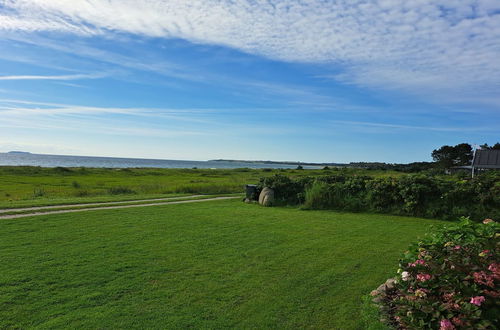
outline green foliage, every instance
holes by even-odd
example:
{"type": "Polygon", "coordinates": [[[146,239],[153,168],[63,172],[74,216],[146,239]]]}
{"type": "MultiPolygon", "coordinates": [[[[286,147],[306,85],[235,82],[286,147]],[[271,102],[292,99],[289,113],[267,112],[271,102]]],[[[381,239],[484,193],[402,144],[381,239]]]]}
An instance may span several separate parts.
{"type": "Polygon", "coordinates": [[[277,204],[288,204],[295,205],[304,202],[304,197],[305,189],[306,185],[310,184],[315,180],[311,177],[297,178],[291,178],[287,176],[280,174],[275,174],[275,175],[268,177],[261,178],[258,187],[258,191],[262,190],[263,187],[268,187],[274,190],[275,194],[275,200],[277,204]]]}
{"type": "Polygon", "coordinates": [[[125,194],[135,194],[136,192],[132,189],[128,187],[124,186],[116,186],[118,187],[113,187],[108,189],[108,193],[112,195],[125,194]]]}
{"type": "Polygon", "coordinates": [[[495,143],[493,146],[490,146],[486,143],[480,146],[482,150],[483,149],[496,150],[500,150],[500,142],[495,143]]]}
{"type": "Polygon", "coordinates": [[[35,187],[33,190],[33,198],[41,197],[45,196],[45,191],[43,187],[35,187]]]}
{"type": "Polygon", "coordinates": [[[473,157],[472,146],[466,143],[462,143],[455,146],[449,146],[445,145],[440,148],[433,151],[432,156],[433,160],[442,168],[449,168],[453,166],[464,165],[470,165],[471,161],[473,157]]]}
{"type": "MultiPolygon", "coordinates": [[[[0,207],[12,207],[16,205],[29,206],[30,202],[34,205],[40,203],[40,198],[33,199],[33,191],[35,187],[44,187],[45,191],[44,197],[47,201],[66,198],[74,200],[77,193],[76,189],[86,189],[89,196],[113,197],[121,195],[111,195],[107,189],[114,187],[125,186],[137,192],[137,196],[147,198],[164,194],[178,193],[242,193],[245,184],[255,183],[261,177],[267,177],[277,173],[285,174],[295,179],[299,177],[325,175],[325,171],[320,169],[314,170],[307,169],[299,171],[292,169],[250,169],[246,168],[236,169],[173,169],[139,168],[110,169],[100,168],[47,168],[23,166],[0,166],[0,207]],[[82,188],[76,188],[73,182],[77,182],[82,188]],[[4,192],[8,192],[10,196],[5,196],[4,192]]],[[[345,169],[342,173],[353,175],[367,174],[375,176],[399,175],[395,172],[358,169],[345,169]]],[[[341,171],[331,170],[336,173],[341,171]]]]}
{"type": "Polygon", "coordinates": [[[500,315],[497,313],[500,307],[500,224],[493,222],[482,224],[474,223],[464,218],[460,224],[451,225],[439,230],[435,230],[424,239],[416,244],[412,245],[401,260],[395,288],[391,293],[381,295],[380,303],[386,319],[395,328],[412,329],[416,328],[447,329],[498,329],[500,325],[500,315]]]}
{"type": "Polygon", "coordinates": [[[480,220],[489,217],[500,220],[500,177],[498,173],[491,172],[477,177],[472,180],[459,180],[451,177],[445,179],[434,176],[424,175],[405,175],[397,177],[375,178],[367,176],[358,176],[339,174],[314,177],[302,177],[298,179],[292,179],[282,175],[261,179],[261,186],[268,186],[274,189],[276,194],[282,202],[289,204],[297,204],[304,203],[304,209],[335,209],[349,211],[365,211],[378,212],[434,218],[457,219],[462,216],[468,216],[475,220],[480,220]]]}
{"type": "Polygon", "coordinates": [[[329,195],[328,185],[320,181],[315,181],[310,188],[306,189],[305,194],[305,198],[304,209],[325,209],[329,207],[329,203],[331,199],[329,195]]]}

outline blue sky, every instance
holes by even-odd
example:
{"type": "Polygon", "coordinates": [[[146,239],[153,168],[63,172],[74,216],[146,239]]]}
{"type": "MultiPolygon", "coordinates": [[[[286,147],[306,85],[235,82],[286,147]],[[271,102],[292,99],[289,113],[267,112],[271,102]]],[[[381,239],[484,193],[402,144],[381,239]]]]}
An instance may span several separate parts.
{"type": "Polygon", "coordinates": [[[0,151],[23,150],[39,153],[200,160],[219,158],[289,160],[328,162],[370,161],[403,162],[430,160],[430,151],[444,144],[498,142],[500,138],[500,2],[496,0],[468,1],[417,0],[413,1],[282,1],[86,0],[0,0],[0,151]]]}

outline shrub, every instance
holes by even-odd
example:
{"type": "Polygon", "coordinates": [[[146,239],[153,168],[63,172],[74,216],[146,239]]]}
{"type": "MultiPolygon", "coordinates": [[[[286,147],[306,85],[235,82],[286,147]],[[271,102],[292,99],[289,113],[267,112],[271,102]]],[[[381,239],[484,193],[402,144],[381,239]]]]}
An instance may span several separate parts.
{"type": "Polygon", "coordinates": [[[72,186],[76,189],[82,188],[81,187],[81,186],[77,181],[73,181],[72,184],[72,186]]]}
{"type": "Polygon", "coordinates": [[[41,187],[35,187],[33,190],[33,196],[34,198],[41,197],[45,196],[46,195],[45,190],[41,187]]]}
{"type": "Polygon", "coordinates": [[[86,190],[78,190],[77,192],[76,190],[75,196],[80,197],[85,197],[90,196],[92,195],[90,191],[86,190]]]}
{"type": "Polygon", "coordinates": [[[417,244],[412,245],[400,261],[398,273],[393,289],[377,299],[383,312],[382,317],[392,326],[399,329],[418,329],[423,328],[448,330],[455,329],[499,329],[500,316],[497,312],[500,305],[500,262],[499,258],[500,248],[500,224],[493,222],[483,224],[470,222],[466,217],[460,223],[445,227],[430,234],[417,244]]]}
{"type": "MultiPolygon", "coordinates": [[[[403,201],[402,210],[405,214],[420,216],[426,216],[429,212],[429,205],[441,197],[437,179],[433,177],[418,175],[408,175],[400,178],[398,182],[398,191],[403,201]]],[[[430,215],[434,217],[434,214],[430,215]]]]}
{"type": "Polygon", "coordinates": [[[326,209],[330,207],[330,203],[331,199],[329,195],[328,185],[322,182],[315,182],[312,186],[306,189],[305,196],[304,209],[326,209]]]}
{"type": "Polygon", "coordinates": [[[118,187],[113,187],[108,189],[108,193],[113,195],[126,194],[135,194],[136,192],[132,189],[128,187],[122,186],[116,186],[118,187]]]}
{"type": "Polygon", "coordinates": [[[69,168],[63,167],[58,166],[53,169],[54,172],[60,174],[65,174],[70,173],[73,171],[69,168]]]}
{"type": "Polygon", "coordinates": [[[399,188],[398,181],[393,178],[380,178],[382,179],[377,179],[367,182],[367,201],[370,206],[371,210],[378,212],[398,212],[402,204],[402,199],[399,193],[399,188]]]}
{"type": "Polygon", "coordinates": [[[296,179],[292,179],[283,175],[277,175],[260,179],[260,188],[267,186],[274,189],[278,203],[285,204],[297,204],[305,202],[304,207],[311,209],[335,209],[349,211],[366,211],[390,213],[401,215],[418,216],[431,218],[456,219],[462,216],[467,216],[474,220],[480,220],[487,216],[500,220],[500,175],[493,173],[487,173],[472,180],[458,180],[452,177],[445,179],[433,176],[415,175],[406,175],[395,178],[376,178],[339,173],[339,174],[311,177],[307,176],[296,179]]]}
{"type": "Polygon", "coordinates": [[[306,187],[314,181],[314,178],[309,177],[305,177],[297,179],[292,179],[284,175],[280,174],[276,174],[269,177],[261,178],[258,187],[258,191],[261,191],[263,187],[268,187],[274,190],[275,194],[275,200],[277,204],[288,204],[292,205],[302,203],[304,202],[304,199],[306,187]]]}

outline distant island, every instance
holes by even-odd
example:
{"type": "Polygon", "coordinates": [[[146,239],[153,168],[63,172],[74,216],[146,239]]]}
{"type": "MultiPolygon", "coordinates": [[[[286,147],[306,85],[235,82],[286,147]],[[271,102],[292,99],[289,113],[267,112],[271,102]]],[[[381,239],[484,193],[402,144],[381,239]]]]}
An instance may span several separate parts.
{"type": "Polygon", "coordinates": [[[31,154],[30,152],[20,151],[10,151],[6,153],[10,154],[31,154]]]}

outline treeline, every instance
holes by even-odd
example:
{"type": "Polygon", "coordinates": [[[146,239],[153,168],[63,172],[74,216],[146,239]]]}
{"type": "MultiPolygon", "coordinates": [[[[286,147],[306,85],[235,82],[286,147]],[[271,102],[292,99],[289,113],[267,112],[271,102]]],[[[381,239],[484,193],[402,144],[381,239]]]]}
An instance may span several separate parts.
{"type": "MultiPolygon", "coordinates": [[[[352,162],[345,166],[351,167],[378,170],[392,170],[401,172],[412,173],[423,172],[436,173],[445,169],[457,166],[466,166],[471,164],[473,157],[473,147],[467,143],[461,143],[454,146],[445,145],[432,151],[431,155],[433,159],[433,162],[415,162],[407,164],[395,164],[379,162],[352,162]]],[[[491,146],[486,143],[479,146],[480,149],[487,150],[500,150],[500,143],[498,142],[491,146]]]]}
{"type": "Polygon", "coordinates": [[[396,164],[377,162],[352,162],[347,166],[355,168],[359,168],[375,170],[392,170],[401,172],[412,173],[427,171],[431,170],[435,168],[435,164],[431,162],[416,162],[405,164],[396,164]]]}
{"type": "Polygon", "coordinates": [[[375,178],[367,176],[328,175],[319,177],[309,177],[291,178],[280,174],[260,179],[259,187],[269,187],[275,190],[276,204],[301,205],[307,209],[330,209],[355,212],[376,212],[403,215],[445,219],[456,219],[462,216],[467,216],[476,221],[486,218],[500,219],[500,174],[496,172],[491,172],[470,180],[447,179],[426,175],[411,174],[398,177],[382,178],[375,178]]]}

